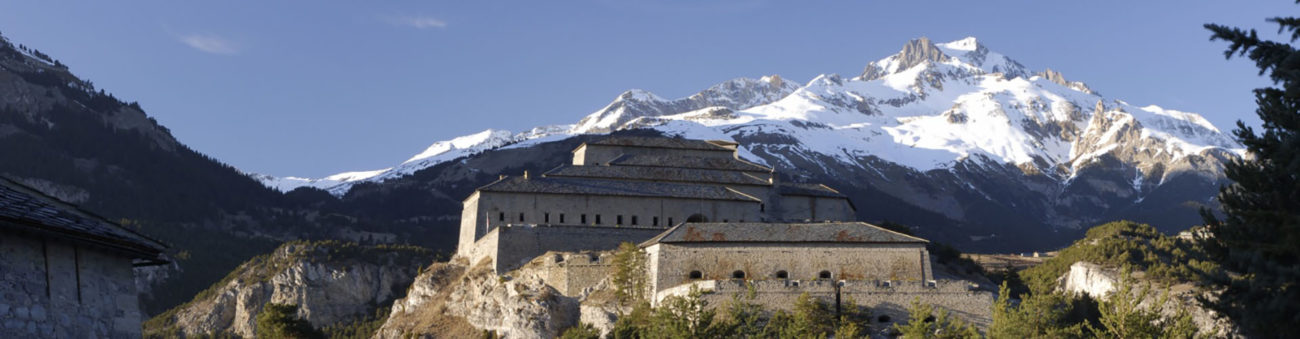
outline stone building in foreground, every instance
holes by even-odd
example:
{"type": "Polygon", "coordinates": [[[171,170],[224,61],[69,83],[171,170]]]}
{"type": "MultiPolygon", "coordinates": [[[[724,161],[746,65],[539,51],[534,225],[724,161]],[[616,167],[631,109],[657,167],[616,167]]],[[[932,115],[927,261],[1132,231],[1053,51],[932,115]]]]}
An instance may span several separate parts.
{"type": "Polygon", "coordinates": [[[747,295],[752,287],[756,302],[768,309],[790,310],[799,296],[805,293],[835,307],[850,299],[870,309],[875,328],[887,328],[894,323],[907,320],[907,308],[913,300],[942,307],[959,317],[983,327],[991,323],[992,293],[974,288],[966,281],[935,280],[926,246],[928,241],[861,222],[822,222],[818,223],[686,223],[674,227],[640,245],[646,253],[647,279],[652,303],[656,305],[667,297],[687,294],[693,288],[711,291],[703,296],[711,305],[727,305],[734,294],[747,295]]]}
{"type": "Polygon", "coordinates": [[[162,243],[16,183],[0,177],[0,338],[140,338],[142,318],[139,309],[133,267],[163,263],[160,253],[166,248],[162,243]]]}
{"type": "Polygon", "coordinates": [[[824,185],[780,182],[771,168],[739,159],[735,142],[657,137],[610,137],[580,145],[573,152],[572,163],[543,173],[506,177],[482,187],[464,200],[457,256],[468,259],[472,264],[489,258],[497,272],[508,271],[548,251],[608,250],[623,242],[640,243],[682,222],[763,222],[853,220],[856,214],[854,207],[844,195],[824,185]]]}

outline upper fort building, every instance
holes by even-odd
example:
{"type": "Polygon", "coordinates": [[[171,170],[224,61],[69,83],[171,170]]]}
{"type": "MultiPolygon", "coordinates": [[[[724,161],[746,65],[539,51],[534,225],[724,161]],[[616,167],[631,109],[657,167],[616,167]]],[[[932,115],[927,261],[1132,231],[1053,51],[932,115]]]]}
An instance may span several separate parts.
{"type": "Polygon", "coordinates": [[[622,242],[640,243],[682,222],[776,222],[843,221],[856,219],[854,207],[844,195],[824,185],[780,182],[771,168],[740,159],[737,154],[737,144],[726,141],[711,141],[656,137],[610,137],[580,145],[573,150],[573,162],[538,175],[529,173],[500,179],[482,187],[465,199],[457,255],[475,263],[490,257],[497,272],[510,270],[547,251],[567,251],[612,249],[622,242]]]}

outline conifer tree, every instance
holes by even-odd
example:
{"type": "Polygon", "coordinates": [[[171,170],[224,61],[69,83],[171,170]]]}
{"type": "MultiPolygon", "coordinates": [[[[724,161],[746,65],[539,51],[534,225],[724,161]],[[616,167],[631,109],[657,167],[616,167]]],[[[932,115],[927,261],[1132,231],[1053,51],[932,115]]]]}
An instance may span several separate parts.
{"type": "Polygon", "coordinates": [[[1261,133],[1239,121],[1234,134],[1250,153],[1248,158],[1227,163],[1224,174],[1235,183],[1221,189],[1218,197],[1225,216],[1221,219],[1206,211],[1202,212],[1207,222],[1207,233],[1203,239],[1207,252],[1227,270],[1240,275],[1211,277],[1211,282],[1223,290],[1217,299],[1202,302],[1226,314],[1250,333],[1265,337],[1282,337],[1294,334],[1300,321],[1300,138],[1297,134],[1300,129],[1300,53],[1290,44],[1300,37],[1300,17],[1276,17],[1266,20],[1278,25],[1279,32],[1290,36],[1289,42],[1261,40],[1255,31],[1213,24],[1204,25],[1212,34],[1211,39],[1230,42],[1225,57],[1245,56],[1256,63],[1261,75],[1267,74],[1275,86],[1254,90],[1257,106],[1256,113],[1262,121],[1261,133]]]}

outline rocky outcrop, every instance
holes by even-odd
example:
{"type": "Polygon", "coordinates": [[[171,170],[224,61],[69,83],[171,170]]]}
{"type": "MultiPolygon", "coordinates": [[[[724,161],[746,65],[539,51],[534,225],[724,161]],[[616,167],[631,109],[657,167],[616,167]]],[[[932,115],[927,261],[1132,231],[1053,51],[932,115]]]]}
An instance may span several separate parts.
{"type": "Polygon", "coordinates": [[[394,246],[364,247],[353,243],[330,242],[293,242],[283,245],[270,254],[258,257],[246,262],[220,282],[196,296],[194,300],[166,312],[145,323],[145,334],[152,336],[165,336],[211,334],[232,334],[250,338],[256,334],[256,316],[267,302],[298,305],[298,315],[318,328],[375,314],[375,310],[402,296],[419,270],[419,265],[432,259],[432,254],[423,248],[394,246]]]}
{"type": "MultiPolygon", "coordinates": [[[[1214,337],[1225,337],[1238,338],[1243,337],[1232,323],[1214,311],[1201,306],[1196,297],[1208,294],[1188,283],[1181,283],[1164,289],[1153,286],[1147,298],[1140,302],[1141,307],[1151,308],[1167,292],[1168,301],[1164,305],[1160,305],[1160,313],[1167,317],[1175,316],[1180,310],[1186,310],[1192,317],[1194,322],[1202,335],[1208,334],[1214,337]]],[[[1067,272],[1058,279],[1058,290],[1077,295],[1086,295],[1098,299],[1108,299],[1121,283],[1122,275],[1119,269],[1081,261],[1072,264],[1067,272]]],[[[1144,276],[1143,272],[1132,272],[1133,283],[1140,285],[1150,283],[1144,276]]],[[[1141,288],[1134,288],[1135,293],[1141,288]]]]}
{"type": "Polygon", "coordinates": [[[550,338],[558,336],[564,330],[577,324],[580,316],[578,298],[565,296],[547,284],[537,271],[524,268],[503,276],[495,275],[486,261],[469,269],[464,263],[436,263],[416,278],[406,297],[394,303],[389,318],[376,334],[377,338],[402,338],[410,336],[425,338],[460,337],[490,331],[507,338],[550,338]]]}

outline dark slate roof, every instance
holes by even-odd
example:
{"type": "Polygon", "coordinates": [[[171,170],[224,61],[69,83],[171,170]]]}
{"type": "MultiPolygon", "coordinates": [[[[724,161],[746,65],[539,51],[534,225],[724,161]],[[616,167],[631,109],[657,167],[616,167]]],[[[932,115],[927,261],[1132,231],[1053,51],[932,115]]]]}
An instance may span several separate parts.
{"type": "Polygon", "coordinates": [[[659,243],[726,243],[730,242],[751,243],[926,243],[926,240],[896,232],[863,222],[792,223],[682,223],[641,244],[647,246],[659,243]]]}
{"type": "Polygon", "coordinates": [[[756,198],[724,187],[696,184],[669,183],[589,179],[585,178],[565,178],[537,177],[527,178],[515,176],[503,178],[478,189],[484,192],[504,192],[595,195],[609,196],[664,197],[695,199],[750,201],[761,202],[756,198]]]}
{"type": "Polygon", "coordinates": [[[588,178],[642,180],[677,182],[688,182],[722,184],[765,185],[771,185],[768,180],[739,171],[712,170],[674,167],[611,166],[563,166],[544,173],[548,177],[583,177],[588,178]]]}
{"type": "Polygon", "coordinates": [[[623,155],[609,162],[612,165],[660,167],[675,167],[704,169],[727,170],[770,173],[772,169],[755,163],[733,158],[715,158],[673,155],[623,155]]]}
{"type": "Polygon", "coordinates": [[[735,146],[735,143],[727,141],[709,141],[693,139],[658,137],[613,136],[585,143],[591,145],[625,146],[682,149],[712,151],[722,151],[731,152],[735,151],[734,147],[728,147],[723,145],[735,146]]]}
{"type": "Polygon", "coordinates": [[[117,224],[54,198],[45,195],[36,190],[4,178],[0,178],[0,226],[28,232],[38,233],[130,251],[138,255],[140,259],[158,260],[158,255],[167,247],[160,242],[125,228],[117,224]]]}
{"type": "Polygon", "coordinates": [[[825,185],[821,184],[795,183],[782,182],[777,185],[779,194],[784,195],[812,196],[819,197],[824,197],[845,198],[846,196],[835,190],[825,185]]]}

